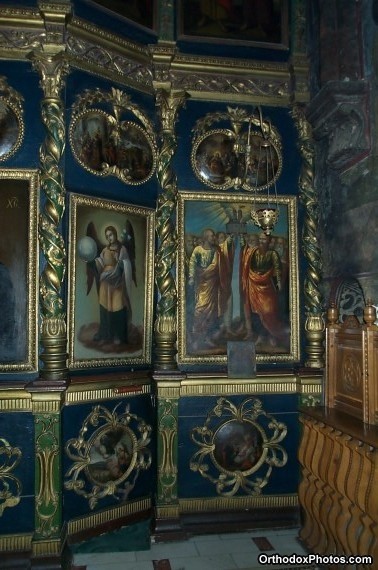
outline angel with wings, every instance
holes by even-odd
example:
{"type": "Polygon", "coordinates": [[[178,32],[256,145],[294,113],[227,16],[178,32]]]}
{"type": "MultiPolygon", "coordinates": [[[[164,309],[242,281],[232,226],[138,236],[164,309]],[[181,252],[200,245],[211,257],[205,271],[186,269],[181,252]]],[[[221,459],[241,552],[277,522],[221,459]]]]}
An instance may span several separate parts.
{"type": "Polygon", "coordinates": [[[120,240],[115,227],[110,225],[105,228],[104,233],[107,243],[104,247],[98,238],[94,223],[90,222],[87,227],[87,243],[91,243],[94,255],[86,258],[87,264],[87,295],[91,291],[93,284],[96,284],[98,296],[100,313],[100,321],[98,330],[94,335],[92,340],[99,346],[106,344],[123,345],[128,343],[132,320],[132,309],[130,300],[132,283],[136,286],[135,245],[133,226],[127,219],[120,240]]]}

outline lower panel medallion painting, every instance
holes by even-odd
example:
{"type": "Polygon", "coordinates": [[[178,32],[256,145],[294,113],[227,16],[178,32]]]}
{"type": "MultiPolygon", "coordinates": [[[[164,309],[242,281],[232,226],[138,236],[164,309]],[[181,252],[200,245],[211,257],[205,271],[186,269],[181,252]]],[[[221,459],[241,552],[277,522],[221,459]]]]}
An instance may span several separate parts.
{"type": "Polygon", "coordinates": [[[83,423],[78,437],[67,441],[65,451],[72,463],[66,474],[65,488],[71,490],[88,500],[89,505],[92,510],[101,499],[107,496],[111,496],[120,501],[125,501],[135,485],[140,471],[149,469],[151,465],[151,452],[148,446],[150,442],[151,426],[147,425],[144,420],[131,412],[127,404],[121,412],[121,403],[111,411],[100,405],[94,407],[83,423]]]}

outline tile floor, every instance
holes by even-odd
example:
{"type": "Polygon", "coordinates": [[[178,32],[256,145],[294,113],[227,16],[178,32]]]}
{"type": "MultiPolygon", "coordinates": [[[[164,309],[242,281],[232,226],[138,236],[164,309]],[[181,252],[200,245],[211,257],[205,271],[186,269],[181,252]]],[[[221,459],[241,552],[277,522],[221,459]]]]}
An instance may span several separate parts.
{"type": "Polygon", "coordinates": [[[309,568],[315,567],[304,564],[295,566],[288,563],[265,565],[259,563],[258,558],[260,554],[288,556],[293,554],[306,555],[307,553],[297,539],[299,529],[254,530],[238,533],[207,535],[196,536],[182,542],[154,543],[153,539],[149,550],[134,552],[127,552],[75,554],[73,562],[77,570],[204,570],[249,570],[267,567],[274,569],[309,568]]]}

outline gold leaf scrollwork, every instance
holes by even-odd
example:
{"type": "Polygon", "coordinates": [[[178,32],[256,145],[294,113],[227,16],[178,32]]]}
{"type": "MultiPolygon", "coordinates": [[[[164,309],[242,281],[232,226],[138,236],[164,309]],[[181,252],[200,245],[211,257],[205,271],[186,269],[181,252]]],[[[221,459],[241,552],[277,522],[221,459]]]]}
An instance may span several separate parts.
{"type": "Polygon", "coordinates": [[[227,112],[221,112],[209,113],[197,120],[192,130],[193,134],[191,157],[192,168],[197,178],[206,185],[217,190],[242,189],[251,192],[259,192],[274,186],[282,171],[282,144],[281,137],[278,131],[271,123],[269,119],[263,119],[261,109],[255,108],[252,114],[247,109],[227,107],[227,112]],[[269,173],[261,170],[262,149],[265,149],[265,159],[270,161],[269,173]],[[215,123],[221,123],[221,128],[215,128],[215,123]]]}
{"type": "Polygon", "coordinates": [[[24,100],[20,94],[7,84],[7,80],[4,76],[0,76],[0,110],[3,123],[2,142],[2,152],[0,156],[0,161],[3,162],[13,155],[20,147],[23,141],[24,135],[23,109],[22,104],[24,100]]]}
{"type": "Polygon", "coordinates": [[[177,369],[177,363],[175,359],[177,330],[176,329],[177,299],[177,288],[174,273],[177,251],[177,233],[174,222],[174,216],[177,203],[177,178],[172,166],[172,160],[177,147],[177,142],[174,127],[179,109],[185,104],[188,95],[184,92],[170,93],[162,89],[157,92],[156,103],[160,110],[162,129],[162,142],[158,158],[157,175],[161,190],[158,200],[158,205],[156,219],[156,230],[158,241],[158,247],[155,260],[156,276],[156,283],[159,296],[155,328],[156,338],[156,367],[162,369],[177,369]]]}
{"type": "Polygon", "coordinates": [[[34,50],[29,56],[33,66],[41,75],[41,85],[43,88],[46,98],[53,100],[59,101],[60,93],[65,84],[65,78],[69,71],[69,64],[65,53],[61,50],[56,53],[47,53],[46,51],[38,50],[34,50]]]}
{"type": "Polygon", "coordinates": [[[158,429],[159,437],[159,454],[160,460],[158,468],[158,475],[159,479],[158,484],[160,489],[161,501],[167,504],[174,502],[177,498],[177,438],[178,424],[177,426],[178,401],[166,399],[159,402],[159,416],[160,416],[158,429]]]}
{"type": "Polygon", "coordinates": [[[127,404],[123,412],[117,413],[120,403],[111,411],[100,405],[95,406],[83,422],[78,437],[67,441],[65,448],[66,454],[73,462],[66,474],[65,488],[72,491],[88,500],[90,509],[94,509],[100,499],[110,496],[118,500],[125,501],[134,487],[140,471],[149,469],[151,465],[151,452],[148,446],[152,429],[143,419],[130,412],[130,408],[127,404]]]}
{"type": "Polygon", "coordinates": [[[156,94],[156,103],[161,112],[161,122],[163,131],[173,134],[175,129],[175,125],[177,120],[177,115],[181,107],[185,104],[188,94],[184,91],[178,91],[168,92],[162,89],[159,89],[156,94]]]}
{"type": "Polygon", "coordinates": [[[153,123],[138,105],[132,103],[130,96],[121,90],[113,88],[109,91],[96,90],[85,90],[77,99],[73,106],[73,112],[69,132],[69,139],[74,156],[80,165],[93,174],[100,176],[115,176],[126,184],[137,185],[144,183],[152,177],[156,169],[157,159],[157,147],[154,134],[156,130],[153,123]],[[141,124],[127,119],[130,115],[137,119],[141,124]],[[93,130],[96,123],[97,131],[93,130]]]}
{"type": "Polygon", "coordinates": [[[63,314],[62,316],[54,318],[55,317],[49,318],[43,318],[41,325],[41,332],[43,336],[48,337],[55,338],[60,336],[64,336],[66,332],[66,328],[65,317],[63,314]]]}
{"type": "Polygon", "coordinates": [[[234,496],[237,492],[241,491],[249,495],[259,495],[267,484],[274,467],[283,467],[287,461],[287,453],[280,443],[285,438],[287,431],[286,424],[277,421],[274,417],[263,410],[261,401],[255,398],[249,398],[242,402],[238,407],[225,398],[219,398],[213,409],[209,412],[204,425],[193,428],[191,434],[191,439],[199,448],[190,461],[190,468],[215,485],[218,495],[227,496],[234,496]]]}
{"type": "Polygon", "coordinates": [[[59,441],[57,433],[58,420],[56,415],[43,414],[36,417],[35,423],[37,432],[36,445],[36,459],[39,465],[39,479],[37,487],[36,500],[36,533],[41,537],[48,538],[57,533],[59,527],[57,521],[57,516],[60,506],[60,499],[55,477],[55,471],[59,456],[59,441]]]}
{"type": "Polygon", "coordinates": [[[301,406],[307,407],[311,407],[320,406],[321,404],[321,399],[320,395],[316,394],[316,395],[311,394],[301,395],[300,402],[301,406]]]}
{"type": "Polygon", "coordinates": [[[22,486],[20,481],[12,472],[19,463],[22,456],[21,450],[17,447],[12,447],[5,438],[0,438],[0,516],[2,516],[6,507],[13,507],[19,504],[22,490],[22,486]]]}

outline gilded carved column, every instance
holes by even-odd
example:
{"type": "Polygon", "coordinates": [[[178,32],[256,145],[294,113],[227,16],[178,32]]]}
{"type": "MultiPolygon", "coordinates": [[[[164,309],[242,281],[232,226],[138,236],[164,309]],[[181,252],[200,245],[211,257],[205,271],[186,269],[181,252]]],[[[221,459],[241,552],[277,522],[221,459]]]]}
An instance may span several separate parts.
{"type": "Polygon", "coordinates": [[[176,528],[180,527],[179,518],[178,477],[178,411],[181,379],[178,376],[173,379],[170,377],[158,382],[157,415],[158,434],[157,443],[157,460],[158,464],[156,498],[156,519],[155,523],[157,532],[163,528],[176,528]]]}
{"type": "Polygon", "coordinates": [[[157,174],[161,189],[158,201],[156,220],[158,243],[155,265],[156,273],[156,280],[159,296],[155,326],[155,369],[164,371],[177,370],[176,352],[177,330],[177,289],[173,271],[176,260],[177,246],[177,233],[173,219],[175,213],[177,200],[177,178],[171,166],[171,162],[177,146],[175,132],[175,124],[179,108],[184,104],[187,95],[183,92],[170,92],[162,88],[157,90],[156,101],[160,111],[162,127],[162,141],[158,161],[157,174]]]}
{"type": "Polygon", "coordinates": [[[39,240],[41,249],[45,259],[45,265],[40,278],[41,334],[42,353],[40,357],[44,364],[40,374],[42,379],[46,381],[64,380],[67,375],[67,339],[64,304],[61,294],[61,289],[66,267],[66,253],[64,241],[60,231],[60,224],[65,210],[65,189],[60,163],[64,151],[66,134],[65,129],[64,103],[60,96],[68,66],[65,54],[64,33],[66,20],[71,8],[69,3],[63,2],[55,4],[40,1],[39,6],[45,23],[46,33],[46,41],[40,48],[29,55],[34,68],[39,72],[44,96],[41,103],[41,117],[46,130],[46,137],[40,149],[40,166],[41,186],[45,199],[45,204],[39,220],[39,240]]]}
{"type": "Polygon", "coordinates": [[[45,25],[45,42],[28,56],[39,75],[43,96],[41,103],[41,119],[45,127],[46,135],[39,152],[40,160],[40,177],[43,208],[40,215],[38,229],[39,242],[45,263],[40,277],[39,290],[40,296],[42,361],[44,365],[40,373],[40,378],[28,387],[31,393],[34,422],[35,468],[35,524],[32,548],[36,567],[41,563],[43,567],[51,562],[51,567],[60,567],[65,529],[62,518],[61,411],[64,395],[65,381],[67,377],[67,336],[64,304],[61,291],[66,269],[66,250],[60,227],[65,209],[65,190],[61,165],[66,140],[64,104],[61,94],[68,69],[66,57],[65,34],[67,19],[71,11],[70,1],[53,2],[40,1],[38,5],[45,25]]]}
{"type": "Polygon", "coordinates": [[[36,459],[35,474],[35,527],[32,545],[33,556],[37,558],[54,557],[59,558],[62,550],[62,509],[61,458],[61,431],[60,412],[62,391],[48,392],[32,391],[32,403],[35,431],[35,455],[36,459]]]}
{"type": "Polygon", "coordinates": [[[314,160],[315,152],[311,126],[307,120],[302,107],[295,105],[292,111],[292,115],[296,124],[299,135],[299,149],[302,159],[302,167],[299,182],[301,192],[300,197],[305,209],[305,216],[302,233],[302,248],[308,263],[307,274],[304,281],[305,309],[306,313],[305,330],[307,344],[306,348],[307,354],[305,365],[310,368],[324,368],[324,351],[323,344],[325,332],[325,325],[323,316],[322,299],[320,289],[321,272],[322,268],[321,259],[321,252],[318,242],[317,234],[318,218],[318,199],[316,190],[314,186],[314,160]]]}
{"type": "Polygon", "coordinates": [[[156,504],[156,532],[164,528],[176,529],[180,526],[177,482],[178,436],[178,410],[181,376],[178,370],[176,357],[177,349],[177,290],[174,272],[177,254],[177,233],[174,221],[177,202],[177,178],[172,168],[171,163],[176,147],[175,125],[178,111],[187,98],[184,92],[173,92],[159,84],[156,94],[156,101],[159,108],[162,126],[161,141],[157,173],[160,186],[156,218],[157,226],[158,247],[155,264],[156,270],[156,280],[159,296],[155,326],[155,378],[157,393],[157,419],[158,429],[157,452],[158,474],[156,504]]]}

